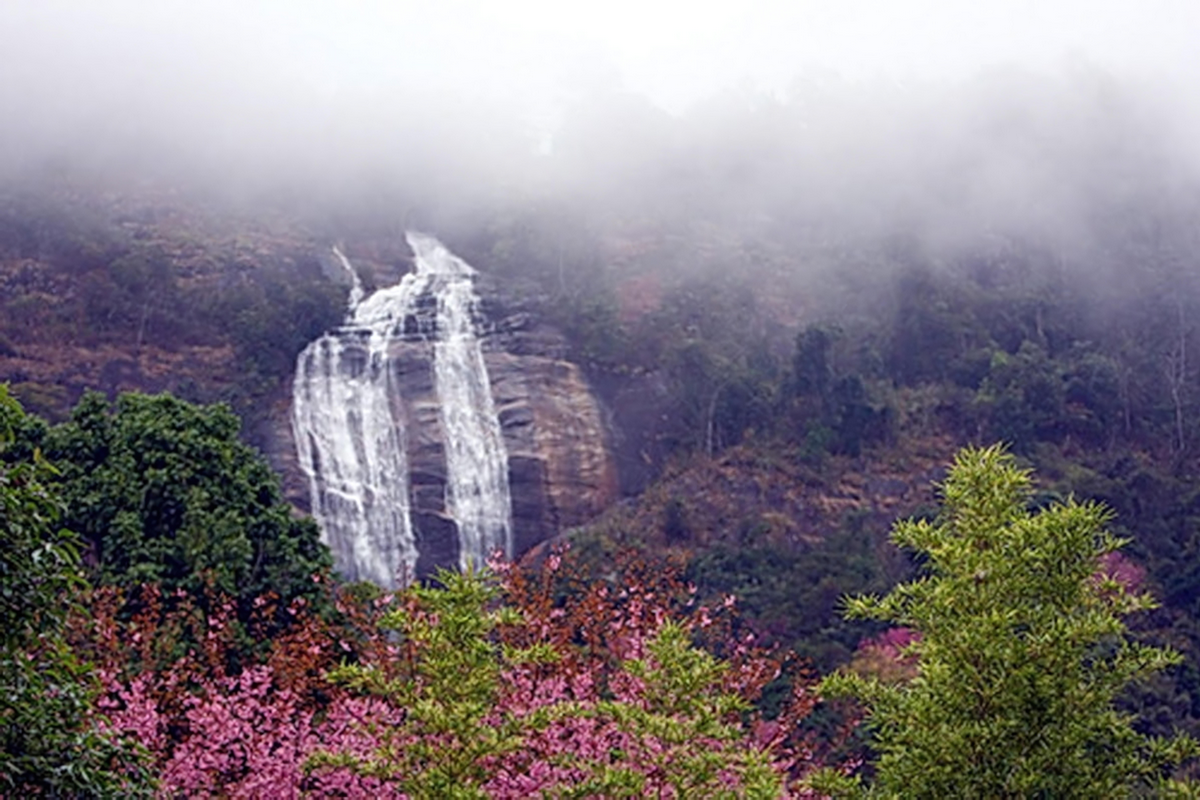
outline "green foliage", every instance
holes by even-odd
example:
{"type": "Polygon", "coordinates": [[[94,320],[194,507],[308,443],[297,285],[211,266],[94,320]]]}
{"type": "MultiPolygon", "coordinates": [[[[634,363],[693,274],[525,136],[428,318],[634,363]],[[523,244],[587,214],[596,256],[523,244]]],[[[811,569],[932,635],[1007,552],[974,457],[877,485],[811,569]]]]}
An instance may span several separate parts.
{"type": "Polygon", "coordinates": [[[598,293],[566,298],[550,307],[548,312],[572,344],[572,360],[593,372],[629,373],[637,363],[632,359],[635,350],[620,322],[615,298],[598,293]]]}
{"type": "Polygon", "coordinates": [[[1010,355],[1002,351],[994,353],[976,396],[975,405],[984,415],[988,432],[993,438],[1004,441],[1018,451],[1028,451],[1036,441],[1058,440],[1067,432],[1070,422],[1066,408],[1067,366],[1064,360],[1052,359],[1044,348],[1029,340],[1024,340],[1015,354],[1010,355]]]}
{"type": "Polygon", "coordinates": [[[479,787],[489,778],[485,759],[519,748],[522,721],[510,719],[499,725],[484,720],[492,711],[499,693],[499,675],[507,657],[519,659],[526,654],[505,654],[491,636],[499,622],[513,619],[488,607],[498,594],[496,585],[473,573],[462,574],[443,570],[436,576],[442,587],[416,586],[407,591],[403,602],[380,619],[380,629],[397,633],[405,652],[404,673],[390,677],[374,667],[345,666],[330,676],[353,687],[386,697],[407,711],[403,744],[362,763],[341,755],[318,759],[316,764],[351,764],[364,773],[392,781],[412,798],[484,798],[479,787]]]}
{"type": "Polygon", "coordinates": [[[695,557],[688,565],[687,576],[704,597],[728,595],[737,596],[740,612],[773,641],[792,649],[823,673],[849,661],[860,638],[875,631],[875,627],[858,621],[845,621],[839,612],[839,599],[847,592],[882,592],[908,573],[908,565],[889,565],[880,558],[877,546],[883,531],[871,529],[862,516],[853,516],[813,546],[788,548],[750,541],[716,547],[695,557]]]}
{"type": "Polygon", "coordinates": [[[832,349],[836,338],[834,332],[819,326],[809,326],[797,335],[792,362],[790,417],[793,437],[800,445],[806,461],[817,464],[827,452],[858,457],[864,445],[882,442],[889,433],[892,414],[888,408],[873,402],[862,374],[855,372],[839,375],[833,365],[832,349]]]}
{"type": "Polygon", "coordinates": [[[1118,514],[1111,527],[1117,534],[1131,539],[1127,554],[1146,571],[1145,581],[1166,606],[1136,625],[1139,636],[1153,642],[1168,642],[1183,652],[1186,661],[1125,699],[1139,713],[1139,729],[1164,733],[1174,726],[1183,726],[1194,735],[1200,726],[1200,630],[1195,622],[1200,616],[1200,562],[1197,558],[1200,526],[1200,498],[1194,473],[1122,447],[1082,458],[1044,447],[1034,451],[1039,473],[1052,479],[1047,488],[1061,497],[1072,494],[1098,499],[1118,514]]]}
{"type": "MultiPolygon", "coordinates": [[[[336,681],[385,698],[406,711],[402,722],[392,730],[378,732],[385,745],[365,759],[349,753],[323,753],[309,762],[309,771],[340,766],[383,779],[413,799],[486,798],[485,785],[495,778],[496,767],[555,723],[564,723],[558,735],[583,737],[608,728],[600,744],[581,748],[601,755],[569,757],[564,766],[584,771],[582,779],[554,788],[549,797],[645,797],[649,779],[672,788],[676,797],[773,798],[781,796],[781,778],[766,749],[739,746],[746,733],[735,721],[751,707],[731,687],[737,684],[727,664],[693,645],[692,627],[666,618],[651,636],[617,619],[603,619],[628,646],[645,654],[607,668],[625,673],[614,677],[579,669],[577,656],[545,635],[553,626],[511,606],[497,605],[500,585],[493,574],[441,572],[435,586],[414,586],[402,593],[380,622],[381,629],[393,632],[400,653],[393,664],[341,667],[331,675],[336,681]],[[534,691],[535,682],[519,692],[505,692],[504,680],[526,680],[541,667],[565,665],[564,679],[534,691]],[[504,642],[498,631],[530,625],[541,633],[522,647],[504,642]],[[600,700],[586,699],[593,685],[606,687],[600,700]],[[641,756],[621,751],[636,746],[645,752],[641,756]]],[[[593,606],[592,613],[611,613],[593,606]]]]}
{"type": "Polygon", "coordinates": [[[324,594],[311,577],[329,571],[332,561],[313,521],[296,519],[281,498],[276,478],[260,455],[238,440],[239,421],[225,406],[196,406],[167,395],[121,395],[113,413],[102,395],[89,392],[75,408],[70,421],[45,433],[44,451],[59,467],[58,487],[66,504],[64,523],[83,537],[97,582],[129,588],[148,583],[159,584],[167,593],[179,589],[200,598],[212,587],[239,600],[244,617],[253,598],[272,591],[286,602],[303,595],[318,601],[324,594]]]}
{"type": "MultiPolygon", "coordinates": [[[[1196,742],[1187,738],[1165,740],[1140,736],[1112,704],[1125,686],[1179,661],[1177,653],[1129,642],[1122,616],[1154,606],[1150,596],[1136,593],[1101,570],[1101,558],[1125,544],[1104,529],[1110,514],[1100,505],[1070,501],[1030,514],[1030,476],[999,446],[961,451],[942,487],[943,508],[938,520],[897,523],[892,540],[928,558],[928,576],[896,587],[887,597],[864,596],[848,601],[848,616],[875,619],[912,629],[920,635],[910,649],[920,660],[916,679],[896,685],[842,671],[821,683],[827,697],[855,696],[865,703],[879,758],[871,796],[939,797],[1118,797],[1158,781],[1167,769],[1197,752],[1196,742]]],[[[828,775],[818,785],[841,794],[857,793],[857,784],[828,775]]]]}
{"type": "Polygon", "coordinates": [[[183,331],[180,323],[186,321],[188,314],[181,297],[173,263],[164,254],[144,251],[133,251],[110,262],[105,268],[91,272],[82,281],[82,306],[89,330],[96,334],[132,335],[136,344],[140,346],[148,333],[156,341],[178,341],[183,331]]]}
{"type": "MultiPolygon", "coordinates": [[[[51,395],[52,383],[119,383],[102,371],[105,361],[136,361],[133,380],[151,380],[194,398],[221,398],[236,402],[243,416],[257,416],[263,405],[256,401],[279,388],[280,380],[289,374],[302,347],[340,321],[345,310],[345,290],[324,277],[309,240],[283,236],[264,247],[254,234],[229,238],[216,233],[196,216],[171,212],[156,219],[158,208],[130,217],[111,208],[103,212],[61,197],[38,198],[42,190],[0,206],[0,253],[29,261],[0,260],[0,358],[37,352],[36,346],[62,348],[46,359],[57,368],[52,379],[42,374],[29,384],[41,397],[29,396],[25,407],[55,416],[66,416],[67,399],[51,395]],[[78,373],[68,369],[77,346],[106,350],[78,373]],[[193,349],[198,358],[172,359],[171,374],[160,373],[162,352],[193,349]],[[237,361],[228,363],[229,347],[237,361]]],[[[28,381],[19,370],[11,375],[17,381],[28,381]]]]}
{"type": "Polygon", "coordinates": [[[346,297],[344,289],[297,270],[290,273],[279,268],[259,268],[253,276],[224,291],[212,301],[212,313],[224,323],[225,331],[232,341],[242,373],[242,381],[253,393],[276,384],[279,379],[291,374],[298,355],[312,341],[341,322],[345,313],[346,297]]]}
{"type": "MultiPolygon", "coordinates": [[[[151,788],[147,774],[139,767],[136,749],[97,732],[89,713],[94,691],[89,669],[75,657],[65,639],[65,624],[85,583],[81,573],[78,536],[59,527],[60,503],[44,482],[54,474],[51,467],[35,453],[34,460],[0,464],[0,732],[0,792],[7,796],[148,796],[151,788]]],[[[4,454],[13,440],[15,430],[26,426],[23,411],[0,383],[0,454],[4,454]]]]}
{"type": "Polygon", "coordinates": [[[728,742],[737,740],[739,732],[727,722],[731,716],[750,711],[750,705],[735,694],[721,690],[728,668],[711,654],[694,646],[689,628],[674,621],[666,621],[647,645],[648,658],[632,660],[625,665],[628,672],[646,685],[646,705],[614,701],[600,703],[599,710],[612,716],[621,727],[654,737],[665,745],[660,769],[670,775],[669,782],[678,797],[714,796],[714,788],[721,785],[723,771],[735,772],[742,782],[737,792],[728,789],[724,796],[748,798],[775,798],[779,796],[779,781],[765,753],[759,750],[743,751],[735,755],[695,745],[702,742],[728,742]]]}
{"type": "Polygon", "coordinates": [[[823,400],[827,397],[832,371],[829,361],[830,357],[831,335],[826,329],[816,326],[809,326],[797,335],[793,360],[793,372],[794,390],[797,395],[817,398],[823,400]]]}
{"type": "Polygon", "coordinates": [[[955,359],[961,351],[961,343],[970,325],[970,314],[935,276],[924,267],[912,267],[901,274],[894,285],[898,303],[892,326],[887,362],[889,369],[899,382],[906,384],[946,378],[955,359]]]}
{"type": "Polygon", "coordinates": [[[879,443],[885,439],[889,431],[891,412],[885,407],[877,407],[869,398],[867,389],[860,375],[852,374],[842,378],[834,385],[831,395],[831,408],[833,419],[833,428],[837,433],[836,452],[858,458],[864,444],[879,443]]]}

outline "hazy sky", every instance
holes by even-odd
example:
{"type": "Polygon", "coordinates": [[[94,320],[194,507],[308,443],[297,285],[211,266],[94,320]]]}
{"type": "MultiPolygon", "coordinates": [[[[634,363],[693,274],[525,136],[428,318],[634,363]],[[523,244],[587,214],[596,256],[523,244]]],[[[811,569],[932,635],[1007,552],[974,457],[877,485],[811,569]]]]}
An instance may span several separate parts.
{"type": "Polygon", "coordinates": [[[437,117],[447,130],[480,130],[500,118],[488,107],[521,114],[534,132],[527,138],[544,140],[570,100],[598,89],[626,88],[675,113],[725,87],[740,86],[784,95],[797,75],[898,83],[929,78],[968,78],[982,67],[1008,63],[1056,71],[1079,63],[1139,78],[1200,85],[1195,47],[1200,38],[1200,0],[609,0],[189,0],[0,0],[0,139],[9,162],[50,150],[97,146],[96,141],[178,141],[218,149],[226,143],[284,151],[290,141],[300,150],[337,129],[338,143],[353,142],[346,130],[370,142],[370,131],[394,130],[437,117]]]}
{"type": "Polygon", "coordinates": [[[365,91],[397,81],[465,93],[549,103],[591,81],[619,81],[675,111],[713,89],[744,81],[764,90],[782,90],[796,73],[825,67],[848,77],[959,75],[998,61],[1055,67],[1076,58],[1107,68],[1181,74],[1197,70],[1194,54],[1200,38],[1200,3],[1195,0],[637,0],[429,0],[5,0],[0,5],[1,60],[26,62],[16,77],[30,82],[66,75],[98,87],[164,72],[214,79],[208,91],[223,92],[222,80],[296,80],[325,93],[365,91]]]}
{"type": "Polygon", "coordinates": [[[1119,198],[1109,205],[1170,204],[1200,167],[1200,0],[357,0],[0,0],[0,176],[87,175],[226,190],[233,196],[318,198],[332,208],[374,208],[404,216],[409,208],[474,223],[491,204],[552,201],[597,213],[749,221],[783,230],[829,219],[851,231],[919,230],[940,242],[1003,229],[1087,240],[1094,198],[1119,198]],[[772,94],[782,102],[770,103],[743,88],[772,94]]]}

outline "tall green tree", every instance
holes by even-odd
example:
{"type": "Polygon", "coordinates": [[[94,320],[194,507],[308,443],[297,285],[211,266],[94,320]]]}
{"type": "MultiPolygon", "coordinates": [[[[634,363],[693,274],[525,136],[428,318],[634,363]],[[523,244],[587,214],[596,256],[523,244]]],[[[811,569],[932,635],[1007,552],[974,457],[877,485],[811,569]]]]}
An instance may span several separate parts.
{"type": "Polygon", "coordinates": [[[168,395],[125,394],[118,399],[114,412],[101,394],[91,392],[83,397],[68,422],[50,429],[44,443],[46,455],[58,465],[60,489],[66,506],[64,524],[82,536],[97,581],[129,588],[152,582],[169,591],[179,589],[199,595],[213,588],[238,599],[247,614],[253,599],[269,591],[287,601],[300,596],[322,597],[322,590],[311,578],[331,570],[331,557],[312,519],[297,519],[282,499],[277,479],[259,453],[238,440],[239,420],[225,405],[197,406],[168,395]]]}
{"type": "Polygon", "coordinates": [[[1177,653],[1129,642],[1122,616],[1155,605],[1148,595],[1134,593],[1105,572],[1102,559],[1126,543],[1104,530],[1110,512],[1096,504],[1071,501],[1030,513],[1031,479],[1000,446],[961,451],[942,486],[943,508],[936,521],[905,521],[894,527],[892,541],[927,558],[927,575],[900,586],[885,597],[859,597],[848,601],[848,616],[881,620],[912,629],[919,635],[910,652],[920,660],[917,677],[896,685],[844,672],[828,677],[821,686],[827,697],[852,696],[864,701],[879,758],[871,786],[826,774],[817,784],[834,794],[942,798],[1065,797],[1122,797],[1158,783],[1167,770],[1198,750],[1193,739],[1154,739],[1136,733],[1129,718],[1113,709],[1116,696],[1127,684],[1180,661],[1177,653]]]}
{"type": "MultiPolygon", "coordinates": [[[[15,463],[0,459],[0,795],[7,797],[123,797],[149,795],[150,783],[133,747],[115,740],[99,731],[90,712],[94,691],[90,670],[76,658],[65,640],[66,617],[75,608],[73,599],[85,585],[80,564],[78,536],[59,527],[61,504],[43,481],[53,472],[45,461],[37,457],[15,463]]],[[[16,431],[26,426],[25,414],[0,383],[0,456],[11,447],[16,431]]]]}

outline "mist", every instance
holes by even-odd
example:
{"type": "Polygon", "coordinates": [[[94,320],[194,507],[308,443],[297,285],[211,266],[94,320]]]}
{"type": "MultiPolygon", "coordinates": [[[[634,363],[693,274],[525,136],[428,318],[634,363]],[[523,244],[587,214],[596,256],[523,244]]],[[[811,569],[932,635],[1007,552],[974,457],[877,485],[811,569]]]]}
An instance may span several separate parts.
{"type": "Polygon", "coordinates": [[[576,12],[551,4],[326,2],[282,3],[14,0],[0,9],[6,47],[0,58],[0,175],[29,182],[80,176],[115,183],[147,180],[252,202],[269,198],[316,209],[341,209],[462,229],[504,209],[556,208],[593,220],[646,220],[677,232],[712,224],[787,244],[904,234],[938,250],[981,236],[1019,234],[1086,249],[1096,224],[1094,204],[1170,204],[1192,191],[1200,161],[1196,79],[1187,33],[1200,24],[1200,10],[1186,2],[1033,3],[867,2],[772,4],[623,3],[576,12]]]}

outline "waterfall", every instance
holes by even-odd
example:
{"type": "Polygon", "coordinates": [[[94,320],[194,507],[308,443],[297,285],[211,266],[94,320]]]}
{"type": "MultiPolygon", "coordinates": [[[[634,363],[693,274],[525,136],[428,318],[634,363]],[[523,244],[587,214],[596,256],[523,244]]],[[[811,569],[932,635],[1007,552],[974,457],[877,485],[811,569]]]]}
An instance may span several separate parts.
{"type": "Polygon", "coordinates": [[[298,358],[293,394],[293,425],[300,465],[309,480],[314,515],[342,573],[351,579],[368,579],[391,589],[413,579],[418,556],[410,506],[406,431],[403,422],[404,398],[398,397],[389,361],[389,348],[399,339],[432,343],[432,374],[446,459],[445,512],[457,524],[461,568],[481,564],[497,548],[511,556],[512,542],[507,460],[474,319],[479,305],[472,286],[476,271],[430,236],[408,233],[416,268],[397,284],[365,297],[355,269],[336,247],[333,254],[351,276],[350,306],[345,324],[310,344],[298,358]],[[437,315],[430,317],[425,308],[435,306],[437,315]]]}
{"type": "Polygon", "coordinates": [[[335,257],[343,268],[349,275],[351,282],[351,288],[348,299],[350,312],[353,313],[354,309],[360,304],[363,298],[364,292],[360,278],[357,272],[339,248],[335,246],[332,250],[335,257]]]}
{"type": "Polygon", "coordinates": [[[474,321],[478,300],[473,289],[474,270],[432,238],[410,233],[407,238],[415,253],[419,270],[423,266],[444,279],[437,293],[437,333],[433,358],[436,393],[439,401],[439,414],[445,442],[447,467],[446,508],[458,525],[461,568],[479,567],[497,550],[512,556],[511,513],[507,456],[474,321]]]}

